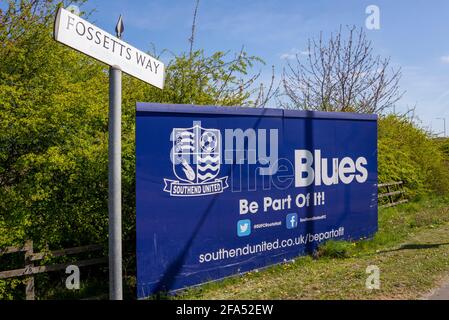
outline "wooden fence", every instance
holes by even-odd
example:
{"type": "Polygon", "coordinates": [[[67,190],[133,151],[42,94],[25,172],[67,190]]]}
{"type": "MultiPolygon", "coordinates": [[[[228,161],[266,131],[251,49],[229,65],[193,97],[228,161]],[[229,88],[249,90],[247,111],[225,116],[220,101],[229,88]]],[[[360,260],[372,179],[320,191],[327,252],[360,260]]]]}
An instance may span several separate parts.
{"type": "Polygon", "coordinates": [[[378,207],[385,208],[395,206],[409,201],[405,197],[405,191],[403,187],[403,181],[397,182],[383,183],[378,185],[378,191],[379,189],[378,198],[380,203],[383,203],[378,207]],[[381,193],[382,188],[385,192],[381,193]]]}
{"type": "Polygon", "coordinates": [[[0,279],[4,279],[16,277],[25,277],[25,292],[26,300],[35,300],[34,279],[34,275],[36,274],[61,270],[65,270],[70,265],[75,265],[79,267],[82,267],[100,264],[107,262],[107,257],[103,257],[76,261],[72,262],[49,265],[41,266],[35,266],[35,261],[38,261],[48,257],[58,257],[81,253],[99,251],[104,248],[100,245],[90,245],[70,248],[48,252],[34,253],[32,241],[28,241],[21,247],[8,247],[4,249],[0,249],[0,255],[22,252],[24,252],[24,268],[12,270],[2,271],[0,273],[0,279]]]}

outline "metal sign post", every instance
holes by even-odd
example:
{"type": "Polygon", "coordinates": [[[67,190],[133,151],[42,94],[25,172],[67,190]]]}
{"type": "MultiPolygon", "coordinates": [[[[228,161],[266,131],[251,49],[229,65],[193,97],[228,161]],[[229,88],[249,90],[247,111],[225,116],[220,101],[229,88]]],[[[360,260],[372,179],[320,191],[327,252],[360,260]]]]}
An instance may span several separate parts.
{"type": "Polygon", "coordinates": [[[109,223],[109,266],[110,300],[122,300],[123,297],[122,292],[122,242],[121,231],[122,227],[121,214],[121,122],[121,70],[115,67],[110,67],[109,72],[109,135],[108,158],[109,167],[108,170],[109,196],[108,201],[109,223]]]}
{"type": "Polygon", "coordinates": [[[109,185],[108,202],[109,228],[109,264],[110,300],[123,300],[122,283],[122,243],[121,196],[121,119],[122,71],[145,82],[162,89],[164,84],[165,67],[163,63],[123,41],[121,39],[124,28],[122,17],[120,15],[116,28],[116,37],[99,28],[64,8],[60,7],[55,18],[53,35],[55,40],[109,65],[109,120],[108,129],[109,133],[108,154],[108,181],[109,185]]]}
{"type": "MultiPolygon", "coordinates": [[[[109,69],[109,124],[108,167],[108,173],[109,193],[108,202],[109,224],[109,273],[110,291],[109,289],[110,300],[123,300],[122,283],[122,231],[121,208],[121,113],[122,79],[122,72],[118,67],[112,66],[109,69]]],[[[117,37],[120,39],[124,29],[121,15],[116,28],[117,37]]]]}

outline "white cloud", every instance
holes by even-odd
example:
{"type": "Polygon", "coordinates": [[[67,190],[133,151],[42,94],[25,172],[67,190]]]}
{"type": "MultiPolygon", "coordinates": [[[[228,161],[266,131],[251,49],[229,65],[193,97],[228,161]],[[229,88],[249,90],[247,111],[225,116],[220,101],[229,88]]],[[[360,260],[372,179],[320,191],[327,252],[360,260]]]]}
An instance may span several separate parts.
{"type": "Polygon", "coordinates": [[[307,50],[299,50],[295,48],[294,48],[289,51],[280,55],[280,59],[285,60],[289,60],[293,59],[298,55],[303,55],[305,56],[309,55],[309,51],[307,50]]]}
{"type": "Polygon", "coordinates": [[[449,55],[445,56],[443,56],[440,58],[442,63],[449,64],[449,55]]]}
{"type": "Polygon", "coordinates": [[[290,53],[284,53],[280,55],[280,59],[285,60],[290,60],[295,58],[296,54],[290,53]]]}

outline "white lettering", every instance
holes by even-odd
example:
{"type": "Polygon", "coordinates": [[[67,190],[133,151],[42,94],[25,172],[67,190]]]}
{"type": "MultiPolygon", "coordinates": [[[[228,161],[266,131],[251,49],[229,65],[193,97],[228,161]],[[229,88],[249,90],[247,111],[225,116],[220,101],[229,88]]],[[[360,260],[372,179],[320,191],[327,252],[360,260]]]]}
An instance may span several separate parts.
{"type": "Polygon", "coordinates": [[[306,187],[312,184],[314,180],[314,171],[312,167],[313,161],[313,156],[311,152],[307,150],[295,150],[295,187],[306,187]],[[305,172],[306,176],[304,178],[303,175],[305,172]]]}
{"type": "Polygon", "coordinates": [[[321,150],[315,150],[313,155],[309,150],[295,150],[295,187],[307,187],[315,182],[315,186],[320,186],[322,183],[328,186],[338,184],[340,181],[345,184],[349,184],[353,182],[355,178],[358,183],[363,183],[367,181],[368,177],[368,171],[366,167],[368,163],[367,159],[364,157],[357,158],[356,161],[349,157],[345,157],[341,160],[337,158],[328,159],[321,156],[321,150]]]}

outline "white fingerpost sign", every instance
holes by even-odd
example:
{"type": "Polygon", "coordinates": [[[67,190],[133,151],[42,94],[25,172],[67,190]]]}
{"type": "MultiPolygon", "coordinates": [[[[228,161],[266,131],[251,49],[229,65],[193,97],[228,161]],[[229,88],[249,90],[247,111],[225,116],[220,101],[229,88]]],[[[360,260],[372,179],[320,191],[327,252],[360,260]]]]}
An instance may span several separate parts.
{"type": "Polygon", "coordinates": [[[152,85],[162,89],[164,84],[164,79],[165,67],[162,62],[139,50],[78,16],[63,8],[60,8],[55,19],[54,36],[55,40],[75,49],[109,65],[118,68],[124,72],[152,85]]]}
{"type": "Polygon", "coordinates": [[[55,19],[54,28],[54,36],[55,40],[109,65],[109,109],[108,176],[109,187],[108,200],[109,226],[109,295],[111,300],[123,300],[122,279],[122,256],[121,183],[121,97],[122,71],[156,87],[162,89],[164,84],[165,65],[156,59],[121,40],[121,36],[124,30],[123,20],[120,15],[116,28],[116,37],[95,26],[60,6],[55,19]]]}

